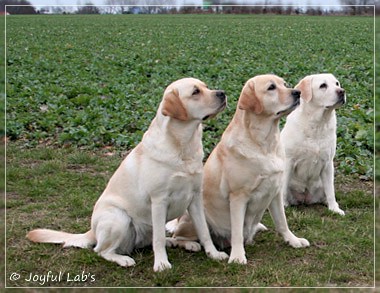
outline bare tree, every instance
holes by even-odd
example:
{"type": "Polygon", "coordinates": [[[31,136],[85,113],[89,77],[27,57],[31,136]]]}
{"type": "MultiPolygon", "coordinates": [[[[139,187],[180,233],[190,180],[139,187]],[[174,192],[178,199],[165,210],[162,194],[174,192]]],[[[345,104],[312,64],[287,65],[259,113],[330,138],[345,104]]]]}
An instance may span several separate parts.
{"type": "Polygon", "coordinates": [[[294,7],[290,5],[286,6],[288,7],[284,7],[284,13],[288,15],[289,15],[293,14],[294,10],[294,7]]]}
{"type": "Polygon", "coordinates": [[[139,7],[141,12],[146,13],[162,13],[168,11],[169,7],[176,4],[176,0],[105,0],[105,5],[109,5],[103,9],[107,13],[112,13],[110,14],[121,13],[125,13],[130,11],[134,7],[139,7]]]}
{"type": "Polygon", "coordinates": [[[99,14],[100,12],[99,8],[94,5],[94,4],[90,2],[87,2],[84,4],[85,6],[78,7],[77,14],[99,14]]]}
{"type": "Polygon", "coordinates": [[[136,6],[138,5],[140,1],[138,0],[106,0],[105,3],[105,5],[109,5],[103,9],[106,11],[104,12],[113,14],[118,13],[125,13],[130,10],[129,9],[130,6],[136,6]]]}
{"type": "Polygon", "coordinates": [[[113,14],[117,13],[117,6],[116,8],[117,4],[115,2],[117,1],[115,0],[106,0],[105,3],[106,7],[102,7],[103,12],[111,14],[113,14]]]}
{"type": "Polygon", "coordinates": [[[273,5],[271,11],[272,9],[272,13],[277,14],[282,14],[283,11],[282,2],[281,0],[277,0],[277,2],[273,5]]]}
{"type": "Polygon", "coordinates": [[[11,14],[36,14],[36,11],[29,1],[25,0],[1,0],[0,3],[0,11],[5,11],[5,6],[8,5],[28,5],[26,6],[8,6],[7,8],[7,12],[11,14]]]}
{"type": "Polygon", "coordinates": [[[176,1],[174,0],[142,0],[142,5],[148,5],[144,7],[144,12],[149,13],[161,13],[170,9],[168,8],[176,3],[176,1]],[[154,5],[152,6],[147,6],[149,5],[154,5]]]}
{"type": "Polygon", "coordinates": [[[372,8],[371,6],[375,5],[375,1],[373,0],[340,0],[341,5],[347,5],[344,7],[344,11],[349,14],[356,15],[367,14],[373,12],[372,8]]]}

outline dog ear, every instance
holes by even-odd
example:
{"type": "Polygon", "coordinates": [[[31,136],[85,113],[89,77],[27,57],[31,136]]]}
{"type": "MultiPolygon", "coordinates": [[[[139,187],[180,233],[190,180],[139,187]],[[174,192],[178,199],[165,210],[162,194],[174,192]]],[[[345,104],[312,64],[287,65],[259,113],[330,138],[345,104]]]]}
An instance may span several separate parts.
{"type": "Polygon", "coordinates": [[[179,120],[184,121],[188,120],[188,115],[186,110],[184,106],[179,97],[179,94],[177,89],[173,89],[164,95],[162,110],[162,114],[165,116],[168,116],[179,120]]]}
{"type": "Polygon", "coordinates": [[[252,111],[257,114],[261,114],[263,110],[263,106],[262,101],[260,101],[255,92],[255,86],[253,81],[249,81],[243,88],[242,92],[239,99],[238,105],[239,109],[244,110],[248,110],[252,111]]]}
{"type": "Polygon", "coordinates": [[[307,76],[298,83],[295,88],[301,91],[301,97],[307,104],[312,98],[312,91],[311,84],[312,78],[311,76],[307,76]]]}

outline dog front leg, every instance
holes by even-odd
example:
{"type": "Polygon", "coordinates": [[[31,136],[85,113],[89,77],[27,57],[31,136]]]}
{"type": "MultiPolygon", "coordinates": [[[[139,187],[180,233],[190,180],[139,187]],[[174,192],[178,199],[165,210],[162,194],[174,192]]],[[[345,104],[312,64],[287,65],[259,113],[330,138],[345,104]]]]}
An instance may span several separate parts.
{"type": "Polygon", "coordinates": [[[346,215],[344,211],[340,209],[338,203],[336,202],[334,184],[334,168],[332,160],[325,168],[322,172],[321,176],[322,178],[322,182],[326,198],[327,203],[329,210],[330,210],[339,214],[343,216],[346,215]]]}
{"type": "Polygon", "coordinates": [[[155,272],[159,272],[172,267],[168,260],[166,249],[166,238],[165,225],[167,214],[167,204],[165,200],[162,200],[161,196],[158,200],[152,200],[152,215],[153,237],[153,241],[152,246],[153,244],[154,258],[154,266],[153,268],[155,272]]]}
{"type": "Polygon", "coordinates": [[[197,232],[198,237],[201,243],[204,247],[206,253],[209,257],[213,259],[220,260],[227,259],[228,255],[224,252],[219,252],[215,247],[212,241],[208,227],[205,217],[203,204],[202,199],[200,193],[196,193],[191,204],[188,209],[191,218],[195,228],[197,232]]]}
{"type": "Polygon", "coordinates": [[[283,236],[284,240],[288,243],[293,247],[297,248],[302,247],[306,247],[310,245],[307,239],[297,237],[289,230],[284,209],[282,194],[278,193],[271,202],[269,206],[269,210],[276,227],[276,230],[283,236]]]}
{"type": "Polygon", "coordinates": [[[245,255],[244,242],[244,221],[247,207],[247,203],[239,198],[231,198],[237,195],[230,195],[230,208],[231,228],[231,252],[230,257],[228,263],[235,263],[246,264],[247,260],[245,255]]]}

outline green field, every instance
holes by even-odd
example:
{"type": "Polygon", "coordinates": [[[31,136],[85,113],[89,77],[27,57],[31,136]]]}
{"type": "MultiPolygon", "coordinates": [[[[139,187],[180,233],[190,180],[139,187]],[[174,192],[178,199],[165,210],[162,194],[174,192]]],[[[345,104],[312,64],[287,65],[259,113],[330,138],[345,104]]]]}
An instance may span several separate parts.
{"type": "Polygon", "coordinates": [[[126,287],[168,286],[183,287],[190,286],[261,287],[274,286],[337,287],[373,286],[374,274],[373,152],[374,148],[374,79],[374,36],[373,17],[246,16],[236,15],[130,16],[11,16],[6,19],[7,119],[7,262],[6,281],[8,286],[63,286],[126,287]],[[157,275],[153,273],[153,253],[150,247],[132,254],[138,264],[126,269],[105,261],[89,250],[63,249],[59,246],[29,243],[24,237],[28,230],[38,227],[46,227],[80,233],[88,229],[93,205],[124,155],[139,142],[155,113],[165,87],[174,80],[188,76],[199,78],[213,88],[225,89],[229,99],[229,108],[204,126],[204,144],[206,157],[218,141],[233,114],[242,86],[246,80],[257,74],[276,73],[293,86],[307,74],[332,72],[346,89],[348,103],[338,111],[338,142],[336,164],[338,202],[346,212],[345,218],[332,214],[324,206],[289,208],[287,214],[289,225],[294,232],[310,241],[311,248],[298,250],[287,247],[275,232],[268,213],[263,220],[271,231],[259,234],[254,245],[247,247],[248,266],[231,265],[207,259],[203,252],[193,254],[177,249],[167,250],[174,269],[157,275]],[[95,275],[95,281],[51,282],[42,284],[26,281],[30,274],[43,275],[49,272],[77,275],[83,272],[95,275]],[[21,279],[10,281],[13,272],[20,274],[21,279]]]}
{"type": "Polygon", "coordinates": [[[338,112],[338,142],[337,159],[339,170],[347,174],[357,173],[368,177],[372,177],[373,143],[373,18],[328,17],[324,18],[312,17],[215,16],[83,16],[7,17],[7,134],[10,140],[17,140],[30,147],[43,143],[51,145],[69,145],[93,148],[111,145],[116,147],[131,148],[138,143],[154,115],[165,87],[174,80],[189,76],[203,80],[212,88],[224,88],[229,98],[229,109],[205,126],[205,145],[206,157],[217,142],[233,114],[242,86],[246,80],[257,74],[274,73],[282,77],[293,86],[307,74],[329,72],[335,74],[347,91],[348,104],[338,112]]]}

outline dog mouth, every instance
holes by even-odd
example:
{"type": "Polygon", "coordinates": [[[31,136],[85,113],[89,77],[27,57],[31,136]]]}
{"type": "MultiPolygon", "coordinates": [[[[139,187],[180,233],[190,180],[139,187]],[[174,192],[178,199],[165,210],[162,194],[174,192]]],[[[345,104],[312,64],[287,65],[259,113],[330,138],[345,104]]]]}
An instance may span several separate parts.
{"type": "Polygon", "coordinates": [[[280,111],[276,113],[276,116],[281,116],[286,115],[290,113],[297,107],[300,105],[300,99],[296,99],[294,103],[288,108],[284,110],[280,111]]]}
{"type": "Polygon", "coordinates": [[[340,107],[346,103],[345,97],[341,97],[335,104],[328,106],[324,107],[327,109],[335,109],[340,107]]]}
{"type": "Polygon", "coordinates": [[[202,120],[203,121],[207,120],[216,116],[217,114],[225,109],[227,105],[227,101],[225,100],[224,100],[221,105],[216,109],[214,113],[209,114],[203,117],[202,120]]]}

